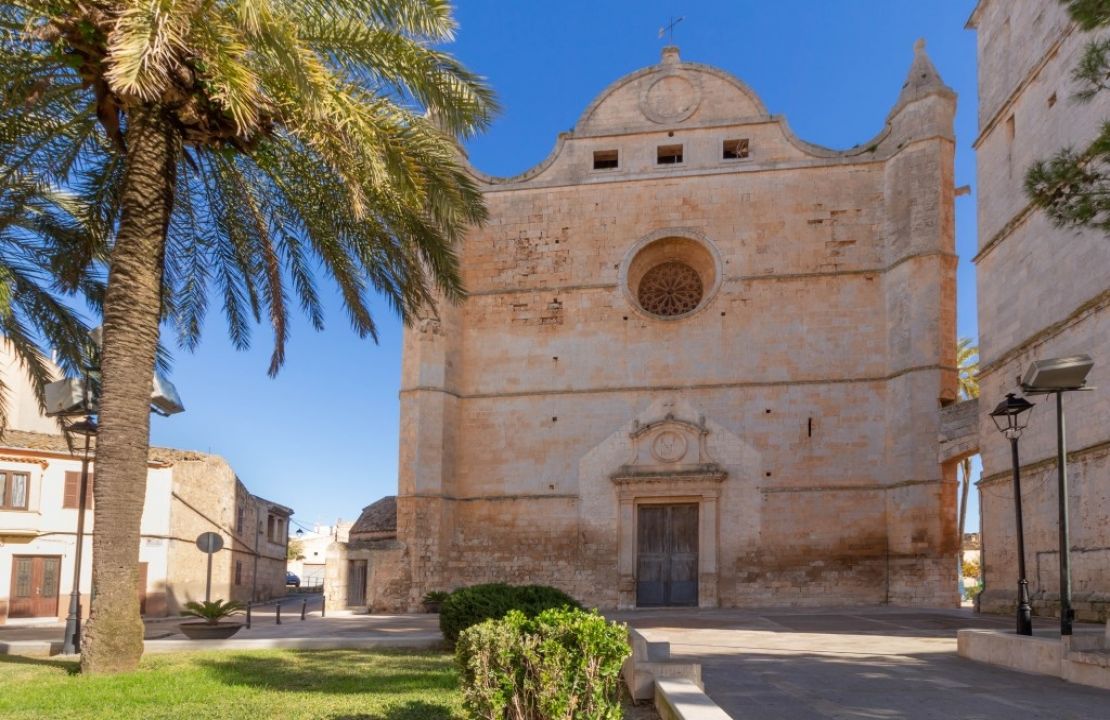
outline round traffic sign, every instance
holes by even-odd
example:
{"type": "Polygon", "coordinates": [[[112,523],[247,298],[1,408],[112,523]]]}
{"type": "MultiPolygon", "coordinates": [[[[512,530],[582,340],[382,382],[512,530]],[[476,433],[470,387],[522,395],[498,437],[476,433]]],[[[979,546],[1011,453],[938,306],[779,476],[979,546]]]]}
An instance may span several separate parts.
{"type": "Polygon", "coordinates": [[[222,536],[215,532],[206,532],[199,535],[196,540],[196,547],[207,554],[213,554],[223,548],[224,544],[222,536]]]}

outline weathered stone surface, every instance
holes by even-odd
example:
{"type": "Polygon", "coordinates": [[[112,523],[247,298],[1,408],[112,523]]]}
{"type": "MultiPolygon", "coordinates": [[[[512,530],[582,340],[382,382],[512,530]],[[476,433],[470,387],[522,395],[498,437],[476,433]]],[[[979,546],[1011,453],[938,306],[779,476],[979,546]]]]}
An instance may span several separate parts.
{"type": "Polygon", "coordinates": [[[968,457],[979,452],[979,402],[977,398],[940,408],[940,424],[938,461],[944,463],[968,457]]]}
{"type": "MultiPolygon", "coordinates": [[[[1055,227],[1043,213],[1032,209],[1023,188],[1026,171],[1033,162],[1050,157],[1063,147],[1085,148],[1110,114],[1110,93],[1102,92],[1088,104],[1075,101],[1077,87],[1071,75],[1091,35],[1080,31],[1068,17],[1065,6],[1033,0],[982,0],[968,24],[977,31],[979,49],[980,135],[977,141],[979,253],[977,259],[981,376],[982,521],[985,585],[981,606],[988,611],[1010,612],[1016,600],[1017,567],[1009,443],[997,432],[987,413],[1009,392],[1018,392],[1017,379],[1032,360],[1086,353],[1097,361],[1087,381],[1100,390],[1066,396],[1073,602],[1080,619],[1103,620],[1110,616],[1110,407],[1110,295],[1110,244],[1101,232],[1055,227]]],[[[1037,405],[1020,443],[1026,559],[1034,608],[1039,614],[1056,612],[1059,604],[1059,556],[1054,398],[1030,397],[1037,405]]]]}
{"type": "Polygon", "coordinates": [[[670,50],[661,64],[629,75],[605,90],[541,165],[513,179],[481,177],[490,211],[489,223],[469,233],[460,250],[468,299],[459,306],[446,305],[405,333],[397,531],[402,550],[377,563],[369,606],[414,609],[425,592],[493,580],[553,584],[592,605],[629,607],[637,603],[637,508],[648,503],[698,503],[696,584],[699,605],[862,603],[947,604],[955,602],[955,466],[938,463],[939,407],[955,399],[952,92],[942,84],[919,46],[912,76],[878,137],[844,152],[802,143],[745,85],[720,70],[682,61],[670,50]],[[689,285],[694,310],[663,318],[641,308],[640,281],[665,261],[683,264],[699,276],[689,285]],[[723,158],[725,140],[747,139],[748,157],[723,158]],[[682,163],[658,164],[659,146],[682,145],[682,163]],[[617,168],[593,169],[593,152],[617,150],[617,168]]]}

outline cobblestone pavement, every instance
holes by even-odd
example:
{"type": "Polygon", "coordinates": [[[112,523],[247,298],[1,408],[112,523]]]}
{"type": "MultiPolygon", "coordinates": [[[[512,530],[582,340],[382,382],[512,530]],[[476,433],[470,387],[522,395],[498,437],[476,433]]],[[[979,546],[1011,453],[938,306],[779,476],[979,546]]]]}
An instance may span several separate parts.
{"type": "MultiPolygon", "coordinates": [[[[1015,672],[960,658],[956,653],[956,629],[968,627],[1010,629],[1014,622],[1009,618],[977,616],[966,610],[932,610],[884,608],[780,609],[759,610],[638,611],[611,615],[641,629],[650,640],[669,640],[673,657],[701,662],[706,692],[736,720],[919,720],[1081,719],[1110,718],[1110,692],[1065,682],[1056,678],[1015,672]]],[[[1036,618],[1039,633],[1049,634],[1058,629],[1057,620],[1036,618]]],[[[1076,632],[1103,632],[1100,626],[1078,626],[1076,632]]]]}

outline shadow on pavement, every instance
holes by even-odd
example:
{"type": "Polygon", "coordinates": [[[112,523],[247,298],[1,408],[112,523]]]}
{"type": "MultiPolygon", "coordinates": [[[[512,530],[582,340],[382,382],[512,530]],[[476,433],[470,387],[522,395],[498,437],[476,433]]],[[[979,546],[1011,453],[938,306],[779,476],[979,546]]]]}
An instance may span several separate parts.
{"type": "Polygon", "coordinates": [[[729,714],[749,720],[824,720],[828,718],[960,718],[964,720],[993,720],[1004,718],[1071,720],[1104,717],[1110,698],[1108,691],[1070,684],[1054,677],[1027,675],[969,661],[949,652],[887,655],[860,653],[815,653],[799,652],[765,653],[747,651],[728,657],[688,654],[682,658],[702,662],[706,692],[729,714]]]}

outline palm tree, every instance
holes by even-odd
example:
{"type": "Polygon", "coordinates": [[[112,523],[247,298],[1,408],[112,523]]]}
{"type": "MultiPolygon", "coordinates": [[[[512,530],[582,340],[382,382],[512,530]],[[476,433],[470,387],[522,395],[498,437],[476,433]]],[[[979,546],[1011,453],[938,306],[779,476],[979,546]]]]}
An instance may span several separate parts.
{"type": "Polygon", "coordinates": [[[361,336],[377,337],[365,299],[372,289],[382,293],[407,323],[441,297],[451,302],[462,297],[455,246],[465,229],[486,216],[480,192],[460,163],[456,140],[485,128],[495,107],[492,95],[479,79],[433,45],[452,39],[455,26],[447,0],[112,0],[4,0],[0,18],[7,33],[0,73],[9,89],[0,123],[2,160],[74,187],[97,211],[96,223],[113,230],[103,311],[103,346],[92,576],[95,592],[82,650],[83,671],[110,672],[134,669],[142,652],[142,626],[134,590],[149,441],[149,403],[160,323],[172,324],[184,348],[196,346],[212,288],[221,301],[234,345],[247,346],[252,322],[265,315],[275,334],[270,374],[283,363],[289,302],[297,301],[317,329],[323,324],[314,274],[317,267],[337,283],[353,329],[361,336]]]}
{"type": "Polygon", "coordinates": [[[978,360],[978,347],[972,344],[972,339],[964,337],[958,341],[957,352],[958,384],[958,392],[960,399],[965,400],[979,397],[978,360]]]}
{"type": "MultiPolygon", "coordinates": [[[[972,344],[972,338],[961,338],[958,343],[957,350],[958,388],[959,397],[963,400],[968,400],[979,397],[979,385],[978,372],[979,362],[977,346],[972,344]]],[[[962,477],[961,492],[958,520],[958,532],[959,564],[962,571],[964,557],[963,552],[963,541],[966,524],[966,509],[969,493],[971,470],[971,457],[960,460],[960,469],[962,477]]]]}
{"type": "MultiPolygon", "coordinates": [[[[0,335],[25,372],[42,412],[46,410],[44,391],[46,384],[53,380],[51,365],[42,347],[46,344],[55,350],[54,361],[69,372],[77,375],[88,348],[87,328],[64,297],[79,287],[95,303],[102,296],[102,285],[86,272],[83,263],[73,263],[73,256],[61,250],[76,244],[87,245],[95,242],[88,235],[87,208],[72,194],[35,182],[18,172],[8,171],[8,182],[0,186],[0,335]],[[69,278],[68,286],[58,278],[69,278]]],[[[7,426],[7,379],[0,376],[0,430],[7,426]]]]}

